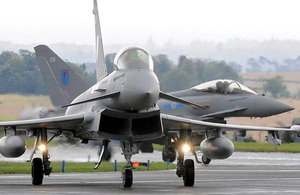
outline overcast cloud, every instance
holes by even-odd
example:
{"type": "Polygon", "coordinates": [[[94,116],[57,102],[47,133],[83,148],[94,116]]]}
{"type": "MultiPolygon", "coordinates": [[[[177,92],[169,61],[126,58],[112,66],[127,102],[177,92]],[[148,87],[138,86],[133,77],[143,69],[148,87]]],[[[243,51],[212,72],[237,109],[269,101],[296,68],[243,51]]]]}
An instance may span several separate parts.
{"type": "MultiPolygon", "coordinates": [[[[155,43],[159,45],[163,44],[170,40],[174,43],[183,44],[188,44],[194,40],[224,41],[234,38],[263,40],[276,39],[287,39],[300,40],[300,28],[299,21],[300,15],[299,8],[300,2],[295,0],[208,0],[154,0],[150,1],[130,0],[98,0],[104,43],[108,44],[115,43],[128,43],[132,44],[145,43],[151,36],[155,43]]],[[[94,45],[94,22],[92,12],[93,5],[91,0],[0,0],[0,41],[10,41],[14,43],[23,43],[27,44],[32,43],[43,43],[48,44],[61,42],[94,45]]]]}

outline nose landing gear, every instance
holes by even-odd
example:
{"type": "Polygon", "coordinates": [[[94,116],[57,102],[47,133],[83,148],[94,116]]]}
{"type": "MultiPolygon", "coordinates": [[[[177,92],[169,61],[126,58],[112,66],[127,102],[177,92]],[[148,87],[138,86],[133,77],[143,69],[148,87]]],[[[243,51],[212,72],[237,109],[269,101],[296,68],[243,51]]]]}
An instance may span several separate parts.
{"type": "Polygon", "coordinates": [[[131,141],[123,141],[120,143],[123,153],[123,154],[126,160],[126,164],[122,169],[121,174],[123,186],[126,188],[130,188],[132,185],[133,181],[133,177],[132,170],[133,168],[131,160],[132,155],[137,154],[139,149],[136,143],[131,141]]]}

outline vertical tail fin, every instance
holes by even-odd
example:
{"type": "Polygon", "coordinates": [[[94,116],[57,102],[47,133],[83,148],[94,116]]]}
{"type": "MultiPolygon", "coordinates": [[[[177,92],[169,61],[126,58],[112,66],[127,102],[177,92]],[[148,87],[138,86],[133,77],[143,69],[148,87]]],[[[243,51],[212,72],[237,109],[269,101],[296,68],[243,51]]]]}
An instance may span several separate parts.
{"type": "Polygon", "coordinates": [[[40,69],[51,100],[53,105],[58,107],[64,105],[68,104],[83,92],[89,88],[88,84],[79,77],[67,64],[46,45],[39,45],[34,48],[36,54],[36,58],[40,69]]]}
{"type": "Polygon", "coordinates": [[[97,0],[94,0],[94,6],[93,13],[95,17],[95,22],[96,48],[96,55],[97,73],[97,81],[99,81],[103,76],[107,74],[107,70],[104,53],[102,37],[100,24],[99,15],[98,11],[97,0]]]}

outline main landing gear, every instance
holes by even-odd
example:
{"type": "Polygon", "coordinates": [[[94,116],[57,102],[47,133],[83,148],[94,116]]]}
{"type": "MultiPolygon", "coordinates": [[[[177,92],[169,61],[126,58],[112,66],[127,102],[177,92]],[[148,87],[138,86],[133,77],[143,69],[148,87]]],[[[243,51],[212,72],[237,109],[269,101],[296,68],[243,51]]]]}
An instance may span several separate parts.
{"type": "Polygon", "coordinates": [[[131,141],[121,141],[120,143],[122,150],[124,156],[126,160],[126,164],[122,169],[121,174],[123,186],[126,188],[130,188],[132,185],[133,181],[133,177],[132,170],[133,168],[131,160],[132,155],[133,155],[137,154],[139,149],[136,143],[131,141]]]}
{"type": "Polygon", "coordinates": [[[43,179],[44,175],[48,175],[49,176],[52,171],[51,162],[49,161],[50,157],[49,153],[48,152],[48,143],[55,137],[61,134],[61,132],[60,131],[55,134],[48,142],[47,137],[47,129],[41,129],[36,131],[37,136],[35,142],[33,151],[28,162],[32,162],[31,170],[32,180],[32,184],[35,185],[40,185],[43,183],[43,179]],[[39,147],[39,151],[40,149],[42,153],[42,158],[36,158],[32,159],[38,148],[39,147]],[[39,141],[40,137],[41,139],[40,144],[39,141]],[[39,146],[38,146],[38,144],[39,142],[39,146]]]}
{"type": "MultiPolygon", "coordinates": [[[[188,144],[190,147],[190,149],[194,155],[195,153],[193,146],[190,143],[190,141],[191,131],[183,131],[183,129],[180,133],[180,136],[174,139],[178,146],[177,168],[176,173],[178,177],[182,177],[185,186],[193,186],[194,184],[195,179],[194,160],[190,159],[188,159],[184,160],[184,150],[183,146],[184,144],[188,144]]],[[[196,157],[196,159],[198,163],[198,159],[196,157]]]]}

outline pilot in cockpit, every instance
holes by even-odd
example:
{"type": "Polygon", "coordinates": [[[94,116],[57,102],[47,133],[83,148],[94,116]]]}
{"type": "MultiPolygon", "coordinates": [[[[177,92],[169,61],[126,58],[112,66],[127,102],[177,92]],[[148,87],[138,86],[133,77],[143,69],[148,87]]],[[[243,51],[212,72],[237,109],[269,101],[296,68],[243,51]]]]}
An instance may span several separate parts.
{"type": "Polygon", "coordinates": [[[216,92],[219,93],[224,94],[226,89],[227,89],[227,88],[229,84],[227,81],[221,82],[223,81],[218,81],[216,84],[216,92]]]}

